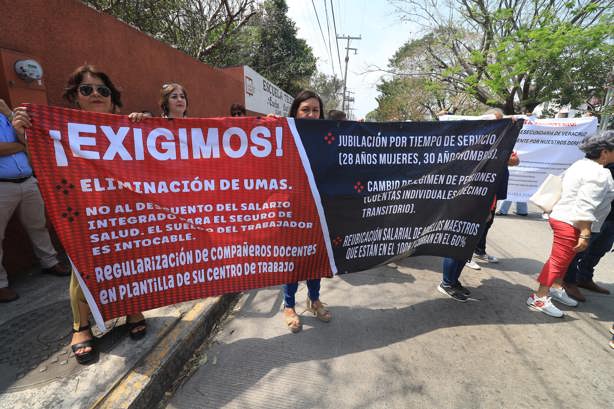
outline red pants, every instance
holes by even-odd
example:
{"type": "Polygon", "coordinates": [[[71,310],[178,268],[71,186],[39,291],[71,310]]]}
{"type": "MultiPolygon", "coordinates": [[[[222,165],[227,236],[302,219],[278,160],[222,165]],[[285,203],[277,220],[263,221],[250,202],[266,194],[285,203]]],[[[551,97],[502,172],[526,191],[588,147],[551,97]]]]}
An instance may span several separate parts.
{"type": "Polygon", "coordinates": [[[580,231],[573,226],[563,222],[550,218],[549,222],[554,234],[552,248],[550,256],[544,265],[538,278],[539,284],[550,287],[557,278],[563,278],[568,268],[576,254],[573,250],[578,241],[580,231]]]}

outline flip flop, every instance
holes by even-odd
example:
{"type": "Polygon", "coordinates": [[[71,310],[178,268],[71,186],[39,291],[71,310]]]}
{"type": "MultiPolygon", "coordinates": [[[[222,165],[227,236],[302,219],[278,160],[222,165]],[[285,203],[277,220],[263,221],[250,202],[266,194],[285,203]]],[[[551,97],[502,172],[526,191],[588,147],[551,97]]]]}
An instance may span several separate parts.
{"type": "Polygon", "coordinates": [[[129,333],[131,339],[136,341],[141,339],[145,336],[147,331],[146,321],[147,320],[143,319],[136,322],[126,322],[126,323],[129,333]],[[144,327],[144,328],[138,331],[134,330],[139,327],[144,327]]]}

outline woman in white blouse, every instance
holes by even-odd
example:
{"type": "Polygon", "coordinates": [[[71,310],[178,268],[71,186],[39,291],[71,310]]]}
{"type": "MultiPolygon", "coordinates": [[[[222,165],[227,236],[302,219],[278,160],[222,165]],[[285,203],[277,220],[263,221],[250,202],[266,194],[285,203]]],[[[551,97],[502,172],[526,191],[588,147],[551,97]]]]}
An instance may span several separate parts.
{"type": "Polygon", "coordinates": [[[551,255],[544,265],[538,278],[539,289],[527,299],[527,305],[532,309],[554,317],[562,317],[564,313],[551,303],[551,298],[567,306],[577,306],[577,301],[569,297],[562,286],[562,281],[568,267],[577,252],[583,251],[588,247],[591,231],[598,232],[610,209],[610,204],[614,196],[614,183],[610,171],[603,167],[614,162],[614,131],[606,131],[586,139],[579,147],[585,153],[585,157],[570,166],[563,176],[561,198],[554,207],[549,220],[554,235],[551,255]]]}

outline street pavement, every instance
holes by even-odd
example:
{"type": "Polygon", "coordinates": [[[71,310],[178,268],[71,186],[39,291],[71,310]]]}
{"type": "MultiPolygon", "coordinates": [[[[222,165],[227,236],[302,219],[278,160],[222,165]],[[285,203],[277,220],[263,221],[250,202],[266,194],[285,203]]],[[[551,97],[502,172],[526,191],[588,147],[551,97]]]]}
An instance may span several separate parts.
{"type": "MultiPolygon", "coordinates": [[[[334,315],[331,323],[321,323],[306,312],[302,313],[303,331],[292,335],[285,327],[282,314],[282,295],[280,287],[252,291],[243,295],[215,337],[192,358],[188,376],[165,405],[170,409],[207,408],[595,408],[614,408],[614,351],[608,347],[609,329],[614,319],[614,297],[585,292],[588,301],[576,308],[562,307],[567,316],[560,320],[528,309],[525,301],[536,284],[535,279],[550,250],[552,237],[548,224],[533,212],[529,217],[497,216],[488,238],[488,252],[502,260],[477,271],[465,267],[460,281],[472,291],[472,299],[464,304],[443,296],[436,288],[441,278],[441,258],[423,256],[408,258],[376,269],[323,280],[321,297],[334,315]]],[[[614,292],[614,256],[609,252],[597,268],[595,279],[614,292]]],[[[297,297],[297,312],[304,311],[306,288],[301,284],[297,297]]]]}
{"type": "Polygon", "coordinates": [[[94,326],[97,348],[100,352],[98,362],[85,366],[77,363],[70,349],[72,315],[68,298],[68,277],[55,277],[42,274],[37,268],[20,275],[13,286],[21,296],[17,301],[0,305],[0,409],[86,409],[150,408],[162,396],[186,361],[209,334],[213,326],[228,309],[233,299],[232,295],[191,301],[147,311],[148,334],[142,341],[134,342],[128,336],[123,317],[106,322],[111,330],[103,334],[94,326]]]}

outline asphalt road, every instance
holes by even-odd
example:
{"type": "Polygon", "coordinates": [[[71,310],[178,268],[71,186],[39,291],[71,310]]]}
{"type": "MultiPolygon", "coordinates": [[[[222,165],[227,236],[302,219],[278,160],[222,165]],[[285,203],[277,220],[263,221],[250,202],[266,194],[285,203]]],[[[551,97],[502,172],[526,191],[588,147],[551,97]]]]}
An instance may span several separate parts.
{"type": "MultiPolygon", "coordinates": [[[[302,333],[292,334],[286,329],[281,312],[282,298],[281,288],[269,288],[245,293],[214,339],[194,360],[196,369],[175,392],[166,407],[175,409],[204,408],[568,408],[614,408],[614,351],[608,347],[609,329],[614,319],[614,297],[585,292],[588,300],[577,308],[561,308],[568,314],[561,320],[528,310],[525,301],[535,284],[535,278],[550,250],[551,232],[546,222],[534,214],[528,218],[510,216],[497,218],[488,239],[488,252],[500,258],[500,262],[477,271],[466,268],[460,280],[472,290],[472,301],[460,303],[445,297],[436,290],[441,274],[441,259],[434,257],[410,258],[396,264],[323,281],[321,297],[333,313],[333,321],[327,324],[318,321],[307,313],[302,315],[304,325],[302,333]]],[[[609,252],[597,268],[596,281],[605,284],[614,294],[614,256],[609,252]]],[[[297,297],[299,313],[304,307],[306,289],[302,283],[297,297]]]]}

